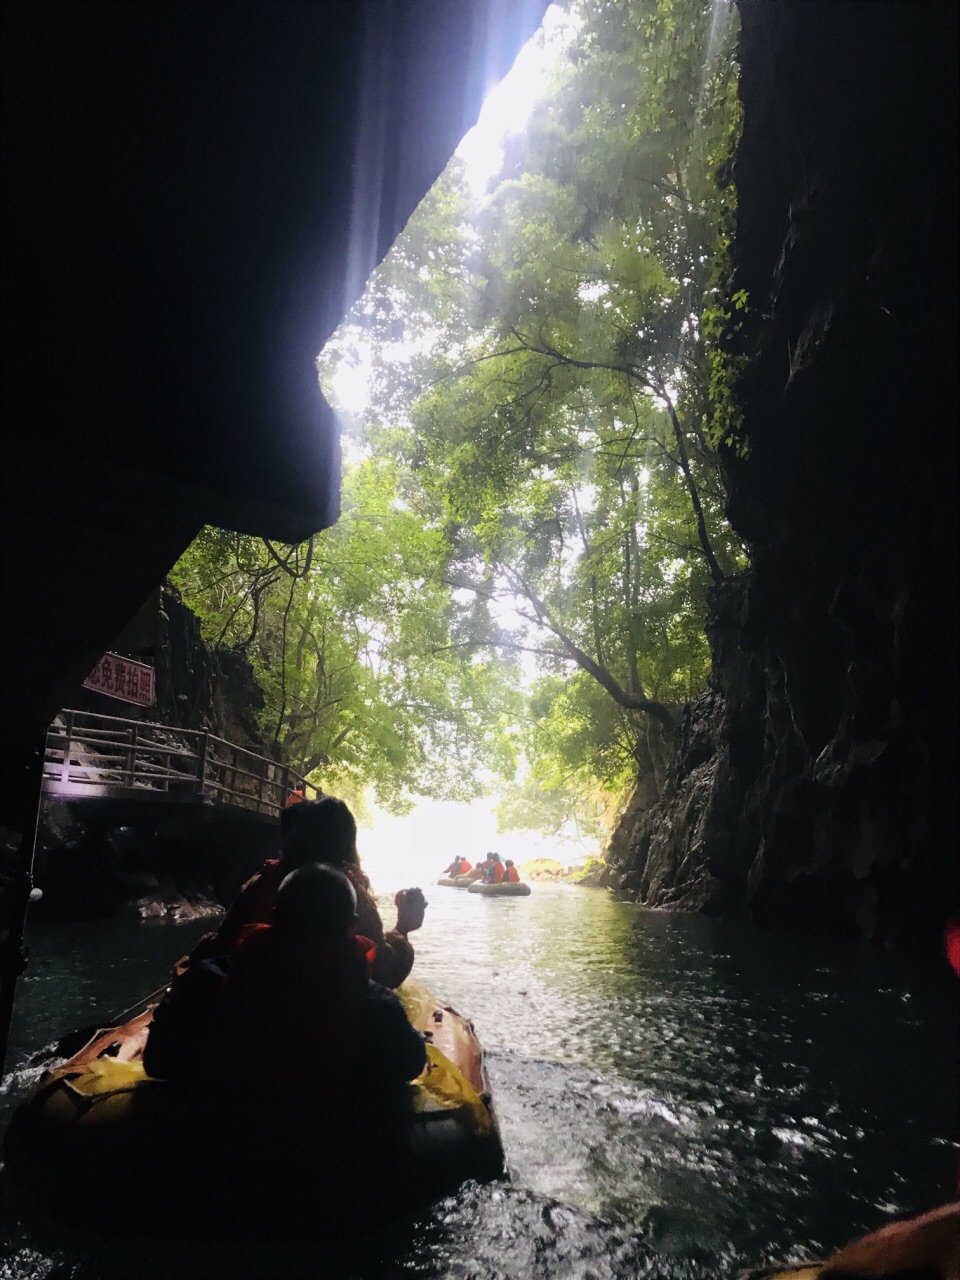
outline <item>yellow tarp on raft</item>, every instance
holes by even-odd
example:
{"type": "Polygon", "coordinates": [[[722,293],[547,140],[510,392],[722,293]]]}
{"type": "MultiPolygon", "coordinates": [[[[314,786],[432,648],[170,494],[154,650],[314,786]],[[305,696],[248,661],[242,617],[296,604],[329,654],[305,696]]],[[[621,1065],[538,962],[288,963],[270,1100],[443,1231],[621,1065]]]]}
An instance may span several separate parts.
{"type": "MultiPolygon", "coordinates": [[[[428,1043],[426,1047],[428,1062],[424,1071],[414,1083],[418,1087],[414,1102],[414,1110],[421,1111],[433,1106],[462,1111],[472,1133],[478,1136],[486,1136],[493,1132],[492,1118],[489,1110],[476,1091],[455,1064],[435,1046],[428,1043]]],[[[422,1028],[430,1024],[437,1005],[436,997],[424,986],[415,979],[408,977],[395,993],[399,998],[410,1021],[415,1027],[422,1028]]]]}
{"type": "Polygon", "coordinates": [[[422,1111],[432,1104],[460,1111],[474,1134],[478,1136],[486,1136],[492,1132],[492,1121],[489,1110],[459,1070],[435,1046],[427,1044],[426,1048],[428,1061],[425,1070],[415,1082],[413,1110],[422,1111]]]}
{"type": "MultiPolygon", "coordinates": [[[[64,1122],[80,1119],[77,1109],[82,1099],[91,1104],[96,1098],[98,1120],[103,1122],[115,1111],[118,1117],[127,1107],[133,1094],[144,1089],[165,1086],[146,1077],[141,1060],[127,1062],[105,1057],[78,1071],[66,1069],[52,1074],[50,1083],[57,1077],[62,1090],[48,1090],[45,1106],[47,1118],[53,1121],[58,1114],[64,1122]]],[[[460,1118],[472,1134],[483,1137],[492,1133],[492,1121],[489,1111],[473,1088],[452,1062],[433,1046],[427,1044],[427,1066],[411,1087],[411,1110],[416,1113],[440,1108],[460,1113],[460,1118]]]]}

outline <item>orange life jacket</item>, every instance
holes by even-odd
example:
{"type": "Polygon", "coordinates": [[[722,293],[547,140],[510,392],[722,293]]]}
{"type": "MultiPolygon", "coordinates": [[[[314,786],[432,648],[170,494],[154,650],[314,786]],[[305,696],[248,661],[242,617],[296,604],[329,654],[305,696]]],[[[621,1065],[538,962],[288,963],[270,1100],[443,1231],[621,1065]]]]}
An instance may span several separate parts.
{"type": "Polygon", "coordinates": [[[517,883],[520,879],[519,874],[515,866],[505,868],[503,877],[504,881],[511,883],[517,883]]]}
{"type": "Polygon", "coordinates": [[[502,864],[503,863],[495,862],[491,864],[491,876],[490,883],[498,884],[503,880],[504,874],[504,868],[502,864]]]}
{"type": "Polygon", "coordinates": [[[459,875],[467,875],[472,869],[472,864],[462,858],[459,875]]]}
{"type": "Polygon", "coordinates": [[[288,794],[285,804],[285,807],[289,807],[293,805],[304,801],[305,797],[303,791],[298,788],[288,794]]]}

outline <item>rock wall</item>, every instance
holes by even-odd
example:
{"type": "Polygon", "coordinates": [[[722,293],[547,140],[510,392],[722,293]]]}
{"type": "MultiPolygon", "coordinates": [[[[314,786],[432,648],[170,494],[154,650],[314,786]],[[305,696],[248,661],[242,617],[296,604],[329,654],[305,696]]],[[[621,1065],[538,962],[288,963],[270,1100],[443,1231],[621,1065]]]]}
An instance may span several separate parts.
{"type": "Polygon", "coordinates": [[[957,250],[957,6],[948,4],[740,0],[743,133],[735,168],[739,203],[734,287],[748,290],[748,319],[731,343],[748,361],[738,389],[750,455],[725,457],[730,519],[751,548],[752,571],[714,589],[708,629],[715,663],[709,688],[685,713],[676,760],[660,803],[631,805],[608,850],[609,881],[648,906],[729,913],[747,911],[760,922],[850,933],[883,942],[932,941],[957,898],[957,250]]]}
{"type": "Polygon", "coordinates": [[[257,713],[264,707],[264,693],[248,660],[239,649],[209,647],[201,635],[200,620],[184,602],[177,588],[167,581],[162,588],[155,640],[156,705],[145,709],[123,703],[89,689],[80,689],[70,704],[78,709],[145,720],[180,728],[208,731],[261,754],[270,754],[269,745],[259,725],[257,713]]]}

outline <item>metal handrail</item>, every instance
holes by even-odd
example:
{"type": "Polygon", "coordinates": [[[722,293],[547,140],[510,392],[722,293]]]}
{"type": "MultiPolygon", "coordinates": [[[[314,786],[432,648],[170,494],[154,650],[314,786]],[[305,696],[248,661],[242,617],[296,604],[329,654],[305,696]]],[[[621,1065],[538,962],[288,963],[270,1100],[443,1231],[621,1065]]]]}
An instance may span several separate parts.
{"type": "Polygon", "coordinates": [[[205,801],[267,812],[281,809],[292,790],[318,794],[318,789],[300,774],[281,763],[205,731],[180,728],[157,723],[65,709],[61,714],[63,723],[53,722],[47,733],[44,758],[44,790],[49,794],[80,797],[85,794],[136,796],[146,799],[169,794],[175,782],[177,795],[195,795],[205,801]],[[231,758],[227,760],[218,748],[226,748],[231,758]],[[171,768],[171,761],[183,762],[180,768],[171,768]]]}

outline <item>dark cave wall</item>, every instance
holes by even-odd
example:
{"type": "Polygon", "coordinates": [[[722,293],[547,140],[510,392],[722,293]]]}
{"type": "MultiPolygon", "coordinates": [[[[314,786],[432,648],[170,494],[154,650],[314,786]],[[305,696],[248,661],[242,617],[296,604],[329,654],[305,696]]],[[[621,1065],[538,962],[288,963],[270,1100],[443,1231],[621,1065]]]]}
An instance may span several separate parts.
{"type": "Polygon", "coordinates": [[[724,458],[731,521],[751,548],[752,570],[714,590],[708,627],[715,663],[710,689],[687,711],[665,796],[653,810],[632,804],[610,848],[611,880],[649,906],[722,912],[748,911],[760,921],[900,942],[935,935],[958,894],[956,801],[957,425],[957,5],[740,0],[743,131],[736,166],[739,209],[734,254],[736,284],[750,297],[746,323],[730,342],[748,361],[737,388],[750,455],[724,458]]]}

